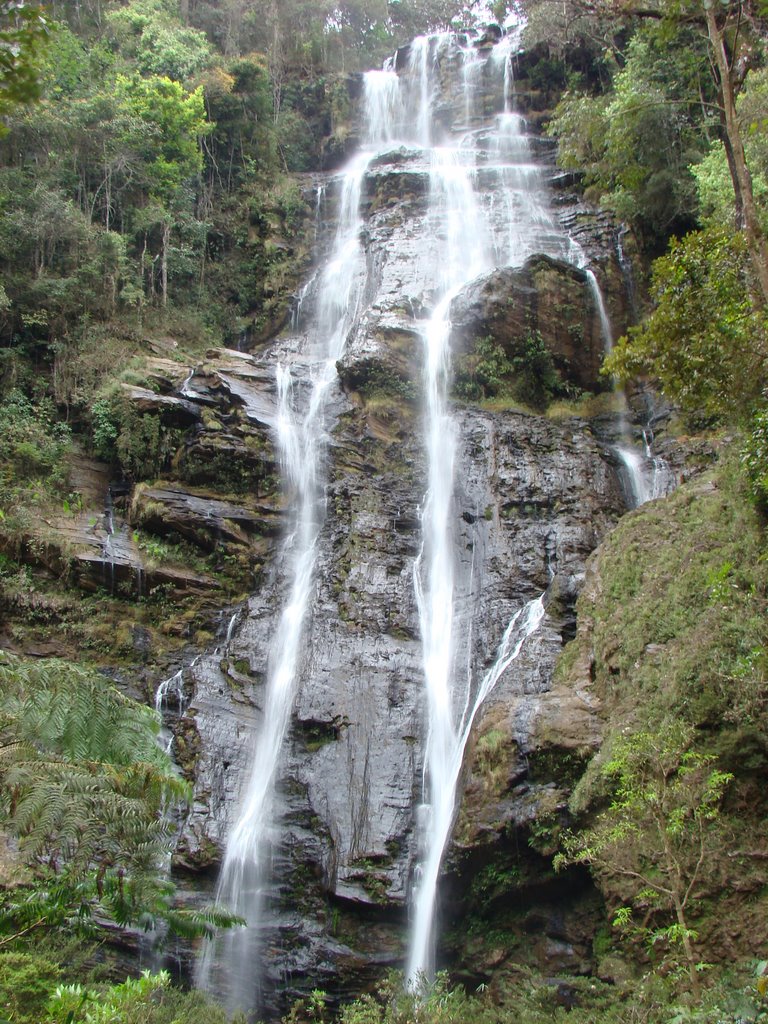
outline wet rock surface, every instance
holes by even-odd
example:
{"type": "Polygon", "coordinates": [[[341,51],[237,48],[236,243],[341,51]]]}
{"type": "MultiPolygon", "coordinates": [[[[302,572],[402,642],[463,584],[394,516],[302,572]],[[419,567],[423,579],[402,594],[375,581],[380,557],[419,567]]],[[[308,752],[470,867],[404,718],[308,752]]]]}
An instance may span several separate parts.
{"type": "Polygon", "coordinates": [[[502,268],[472,282],[451,304],[452,346],[455,352],[470,350],[478,339],[489,338],[502,347],[508,358],[523,358],[531,335],[538,335],[554,358],[554,364],[563,380],[585,390],[600,390],[606,386],[598,377],[605,346],[601,319],[586,273],[570,263],[543,255],[529,257],[520,269],[502,268]]]}
{"type": "MultiPolygon", "coordinates": [[[[424,489],[423,457],[418,440],[420,412],[407,403],[391,398],[391,416],[382,418],[382,401],[348,400],[339,392],[316,586],[290,733],[279,770],[279,834],[273,911],[284,941],[269,968],[274,981],[304,973],[333,992],[360,991],[386,963],[401,963],[406,903],[416,855],[415,809],[419,802],[424,727],[421,655],[412,571],[420,549],[419,507],[424,489]]],[[[586,557],[625,507],[611,459],[583,420],[559,425],[533,415],[492,413],[468,408],[459,413],[462,443],[454,517],[459,578],[469,581],[458,599],[463,611],[458,657],[471,664],[475,684],[494,660],[496,648],[512,615],[529,599],[547,591],[549,613],[508,676],[502,677],[478,724],[479,736],[498,715],[514,745],[518,783],[489,807],[479,808],[470,783],[466,813],[474,820],[470,835],[458,829],[459,848],[493,847],[503,835],[527,829],[540,812],[565,797],[545,774],[531,782],[526,767],[532,755],[554,748],[583,756],[599,739],[591,695],[552,687],[552,670],[565,639],[573,630],[573,604],[582,581],[586,557]]],[[[200,660],[192,671],[194,694],[181,726],[187,748],[193,735],[196,803],[185,827],[179,855],[185,866],[214,867],[237,814],[262,716],[270,639],[276,623],[281,565],[278,558],[263,589],[251,598],[228,648],[200,660]]],[[[582,954],[557,955],[543,938],[542,962],[572,965],[582,954]]]]}

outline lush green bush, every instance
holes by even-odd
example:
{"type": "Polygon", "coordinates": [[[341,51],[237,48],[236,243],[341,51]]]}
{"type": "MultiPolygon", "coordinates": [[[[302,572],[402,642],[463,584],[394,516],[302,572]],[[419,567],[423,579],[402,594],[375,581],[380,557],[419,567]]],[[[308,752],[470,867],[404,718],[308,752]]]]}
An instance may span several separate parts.
{"type": "Polygon", "coordinates": [[[48,957],[31,952],[6,951],[0,954],[0,1015],[13,1024],[39,1024],[45,1017],[45,1010],[52,991],[61,978],[61,967],[48,957]]]}
{"type": "Polygon", "coordinates": [[[94,401],[91,411],[91,432],[93,452],[106,461],[119,465],[124,475],[133,480],[144,480],[156,478],[166,468],[180,444],[184,433],[183,429],[165,425],[158,414],[139,412],[128,400],[117,392],[94,401]]]}
{"type": "MultiPolygon", "coordinates": [[[[156,974],[145,972],[138,978],[129,978],[125,982],[100,989],[91,989],[76,983],[56,986],[46,1005],[45,1024],[198,1024],[203,1021],[207,1024],[226,1024],[228,1018],[226,1013],[201,992],[184,992],[171,986],[169,973],[162,971],[156,974]]],[[[238,1016],[231,1024],[243,1024],[243,1019],[238,1016]]]]}
{"type": "Polygon", "coordinates": [[[553,358],[538,331],[528,331],[520,343],[506,347],[489,336],[478,340],[473,351],[457,358],[454,372],[453,392],[456,397],[471,401],[501,398],[509,398],[535,409],[543,409],[553,398],[566,395],[568,391],[554,365],[553,358]]]}
{"type": "Polygon", "coordinates": [[[165,812],[169,803],[187,800],[188,789],[157,742],[159,723],[153,710],[126,698],[100,676],[60,660],[29,662],[5,653],[0,658],[0,686],[4,699],[0,727],[5,741],[0,750],[0,823],[19,843],[19,866],[27,867],[22,881],[4,892],[0,901],[0,929],[5,944],[38,930],[55,929],[93,934],[107,921],[150,929],[162,918],[177,932],[192,936],[234,923],[231,915],[213,911],[178,911],[173,904],[174,886],[167,880],[164,867],[172,847],[172,827],[165,812]]]}
{"type": "MultiPolygon", "coordinates": [[[[673,979],[652,972],[640,977],[630,986],[607,984],[594,978],[538,978],[522,967],[500,982],[471,996],[460,986],[451,987],[445,975],[439,975],[434,985],[423,984],[418,992],[404,990],[401,977],[393,976],[373,995],[367,995],[342,1007],[338,1017],[339,1024],[559,1024],[735,1024],[757,1024],[768,1020],[768,1004],[758,988],[755,966],[746,965],[712,981],[696,1004],[679,997],[673,979]]],[[[287,1019],[290,1024],[315,1024],[329,1019],[322,992],[316,992],[297,1005],[287,1019]]]]}
{"type": "Polygon", "coordinates": [[[759,507],[764,515],[768,514],[768,409],[762,408],[755,414],[749,426],[742,451],[742,464],[747,474],[753,495],[759,507]]]}
{"type": "MultiPolygon", "coordinates": [[[[145,972],[138,978],[129,978],[121,983],[95,985],[64,980],[72,977],[71,964],[60,965],[48,955],[34,950],[0,953],[0,1017],[9,1024],[200,1024],[226,1024],[228,1018],[224,1010],[199,991],[184,991],[171,985],[169,973],[162,971],[156,974],[145,972]]],[[[242,1018],[238,1016],[233,1022],[243,1024],[242,1018]]]]}
{"type": "Polygon", "coordinates": [[[708,70],[705,34],[687,25],[655,22],[643,24],[633,35],[614,76],[611,90],[600,96],[567,92],[557,107],[548,130],[559,142],[559,162],[566,168],[583,171],[592,193],[634,226],[649,248],[658,251],[672,232],[694,228],[697,209],[696,188],[689,166],[698,161],[708,148],[713,121],[707,102],[715,98],[708,70]]]}
{"type": "Polygon", "coordinates": [[[709,422],[748,417],[760,397],[766,377],[768,338],[764,313],[754,307],[750,290],[750,263],[743,235],[711,228],[671,242],[668,254],[654,262],[652,292],[655,305],[647,319],[619,340],[605,362],[604,371],[624,382],[641,375],[656,378],[665,394],[680,406],[693,422],[709,422]]]}
{"type": "Polygon", "coordinates": [[[0,401],[0,477],[6,486],[21,481],[59,488],[66,478],[64,458],[70,443],[70,432],[66,425],[57,421],[52,404],[44,398],[34,402],[19,390],[13,390],[0,401]]]}

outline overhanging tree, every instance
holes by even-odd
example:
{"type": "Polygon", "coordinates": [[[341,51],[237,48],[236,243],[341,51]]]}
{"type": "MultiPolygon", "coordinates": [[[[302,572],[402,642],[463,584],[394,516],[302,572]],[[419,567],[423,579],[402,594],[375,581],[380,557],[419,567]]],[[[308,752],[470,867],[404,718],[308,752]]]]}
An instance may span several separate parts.
{"type": "Polygon", "coordinates": [[[19,103],[26,103],[38,98],[40,91],[37,63],[37,56],[48,33],[48,24],[43,5],[25,0],[1,0],[0,5],[0,116],[6,114],[19,103]]]}
{"type": "MultiPolygon", "coordinates": [[[[646,4],[635,0],[618,3],[613,0],[566,0],[572,20],[593,18],[603,23],[608,19],[625,26],[654,22],[673,35],[685,26],[696,32],[706,43],[706,52],[716,92],[714,104],[719,113],[721,137],[726,150],[733,189],[734,226],[744,232],[754,278],[753,299],[758,307],[768,304],[768,252],[759,219],[741,130],[736,110],[736,98],[744,82],[756,52],[760,50],[762,31],[759,22],[761,14],[753,0],[653,0],[646,4]]],[[[675,103],[696,103],[697,96],[692,95],[687,99],[672,97],[675,103]]],[[[667,103],[671,97],[658,97],[655,102],[667,103]]],[[[648,97],[642,103],[654,103],[653,97],[648,97]]],[[[543,0],[535,0],[540,7],[543,0]]]]}

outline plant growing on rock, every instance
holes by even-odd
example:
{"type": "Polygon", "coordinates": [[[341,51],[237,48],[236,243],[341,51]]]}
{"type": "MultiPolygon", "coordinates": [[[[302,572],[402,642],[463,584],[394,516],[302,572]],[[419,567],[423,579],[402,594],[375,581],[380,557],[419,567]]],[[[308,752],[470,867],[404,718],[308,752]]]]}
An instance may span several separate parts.
{"type": "Polygon", "coordinates": [[[622,903],[616,911],[614,925],[629,929],[633,911],[643,911],[643,924],[640,930],[652,946],[682,950],[682,966],[687,972],[692,993],[697,997],[700,991],[699,974],[701,967],[695,949],[697,935],[692,925],[695,906],[714,864],[713,852],[723,844],[725,836],[719,812],[722,797],[733,776],[716,768],[714,757],[692,751],[693,731],[679,722],[667,722],[658,731],[621,735],[613,744],[609,759],[596,768],[600,781],[610,788],[613,797],[609,806],[587,830],[564,833],[561,852],[555,859],[555,867],[586,863],[594,869],[609,897],[622,903]]]}

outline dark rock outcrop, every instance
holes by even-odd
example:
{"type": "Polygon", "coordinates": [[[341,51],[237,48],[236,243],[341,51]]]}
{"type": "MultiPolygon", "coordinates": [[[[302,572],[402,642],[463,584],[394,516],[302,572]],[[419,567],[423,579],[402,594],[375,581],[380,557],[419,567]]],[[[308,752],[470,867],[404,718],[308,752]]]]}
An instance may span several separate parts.
{"type": "Polygon", "coordinates": [[[598,377],[606,344],[600,314],[587,274],[572,264],[542,254],[530,257],[521,268],[501,268],[472,282],[451,304],[452,346],[457,352],[471,349],[478,339],[488,337],[501,346],[508,357],[523,359],[532,336],[537,335],[552,355],[555,366],[565,381],[585,390],[597,390],[605,386],[598,377]]]}
{"type": "Polygon", "coordinates": [[[275,508],[238,505],[216,498],[212,495],[195,493],[177,486],[153,487],[140,485],[134,492],[131,510],[132,520],[159,535],[173,531],[201,547],[213,550],[221,544],[247,546],[261,536],[274,536],[280,532],[280,511],[275,508]]]}

